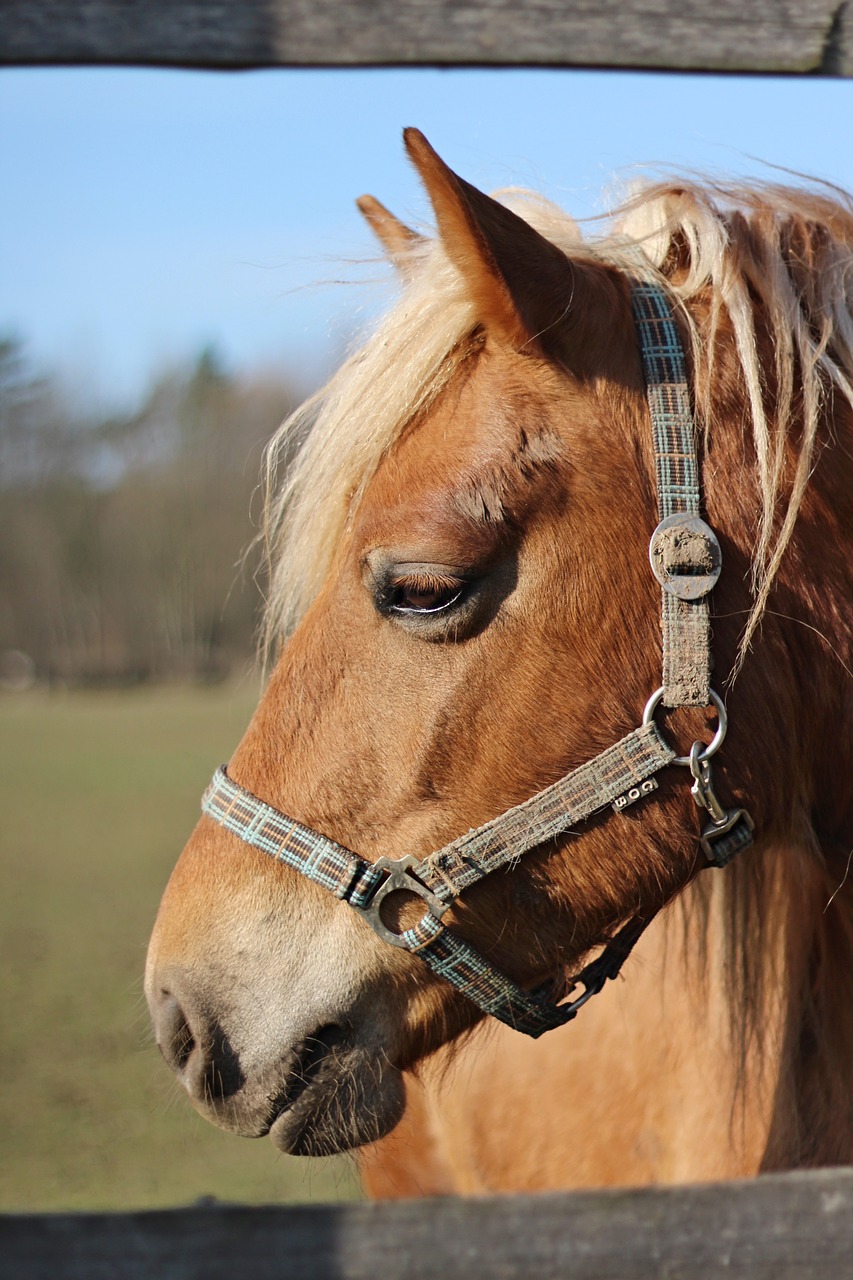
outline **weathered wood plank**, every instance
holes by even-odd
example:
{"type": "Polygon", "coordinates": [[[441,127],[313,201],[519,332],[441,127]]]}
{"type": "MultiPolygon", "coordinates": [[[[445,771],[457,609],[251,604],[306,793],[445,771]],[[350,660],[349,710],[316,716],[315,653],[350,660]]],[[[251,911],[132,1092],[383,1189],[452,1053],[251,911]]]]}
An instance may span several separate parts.
{"type": "Polygon", "coordinates": [[[256,65],[514,65],[626,67],[853,75],[853,0],[527,0],[283,0],[41,0],[0,0],[0,61],[8,63],[122,63],[230,67],[256,65]]]}
{"type": "Polygon", "coordinates": [[[780,1175],[747,1182],[676,1188],[464,1200],[452,1199],[338,1207],[244,1208],[219,1206],[137,1214],[0,1216],[0,1265],[3,1275],[22,1280],[229,1280],[243,1275],[259,1280],[564,1280],[759,1280],[848,1280],[853,1272],[853,1168],[780,1175]]]}

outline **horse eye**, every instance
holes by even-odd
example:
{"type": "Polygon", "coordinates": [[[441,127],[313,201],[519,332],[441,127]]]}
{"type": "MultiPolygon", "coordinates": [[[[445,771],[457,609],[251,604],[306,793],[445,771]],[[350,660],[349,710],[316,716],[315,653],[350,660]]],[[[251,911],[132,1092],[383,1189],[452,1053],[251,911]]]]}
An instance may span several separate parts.
{"type": "Polygon", "coordinates": [[[449,580],[412,578],[397,582],[392,587],[390,595],[389,606],[393,611],[403,613],[436,613],[448,609],[460,599],[464,588],[457,580],[449,580]]]}

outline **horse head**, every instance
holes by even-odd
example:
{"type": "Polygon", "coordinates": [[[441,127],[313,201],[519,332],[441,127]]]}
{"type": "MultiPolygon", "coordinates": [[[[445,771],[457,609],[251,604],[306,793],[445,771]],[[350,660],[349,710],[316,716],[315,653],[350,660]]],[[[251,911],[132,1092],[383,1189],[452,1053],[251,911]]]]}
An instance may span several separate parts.
{"type": "MultiPolygon", "coordinates": [[[[285,582],[300,579],[301,603],[254,717],[227,767],[229,778],[282,813],[373,863],[381,858],[422,857],[540,792],[633,730],[661,676],[660,590],[648,566],[648,539],[657,522],[655,468],[644,377],[631,306],[631,253],[605,255],[566,234],[560,243],[453,173],[415,130],[405,140],[434,209],[439,242],[423,241],[367,197],[363,210],[407,280],[402,302],[370,345],[352,359],[327,398],[316,437],[296,460],[302,490],[288,490],[278,512],[290,534],[273,582],[272,629],[279,632],[285,582]]],[[[404,1106],[403,1072],[482,1021],[483,1011],[404,948],[387,945],[348,905],[204,815],[192,835],[165,891],[149,950],[146,988],[159,1046],[202,1114],[238,1134],[271,1136],[282,1150],[315,1155],[371,1142],[395,1126],[404,1106]]],[[[680,770],[666,769],[644,804],[594,819],[544,843],[454,898],[442,922],[525,992],[577,968],[630,918],[650,919],[690,881],[702,864],[696,846],[701,819],[680,770]]],[[[748,581],[760,484],[750,467],[753,445],[740,436],[720,439],[705,477],[705,511],[720,537],[726,569],[717,593],[714,647],[718,668],[730,671],[751,602],[748,581]]],[[[749,798],[759,831],[793,821],[784,779],[765,779],[752,745],[758,706],[766,707],[763,742],[783,736],[795,698],[747,665],[732,696],[748,713],[733,717],[722,778],[749,798]]],[[[715,386],[731,417],[743,412],[742,362],[728,331],[715,350],[715,386]]],[[[666,715],[666,737],[680,744],[711,737],[713,712],[688,707],[666,715]]],[[[422,918],[424,901],[403,887],[384,898],[383,923],[397,934],[422,918]]],[[[691,330],[720,319],[707,296],[677,318],[689,353],[691,330]]],[[[673,235],[659,272],[675,282],[689,273],[684,242],[673,235]]]]}

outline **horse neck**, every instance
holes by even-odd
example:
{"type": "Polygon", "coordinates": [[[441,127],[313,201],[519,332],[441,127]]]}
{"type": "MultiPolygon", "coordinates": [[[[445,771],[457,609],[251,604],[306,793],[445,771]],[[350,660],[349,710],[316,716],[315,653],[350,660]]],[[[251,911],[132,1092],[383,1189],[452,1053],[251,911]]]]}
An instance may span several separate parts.
{"type": "Polygon", "coordinates": [[[711,871],[686,892],[679,924],[670,921],[670,941],[683,947],[683,963],[700,1001],[717,999],[728,1012],[733,1114],[762,1114],[767,1127],[760,1167],[763,1171],[849,1162],[853,1153],[853,1100],[849,1087],[849,1065],[853,1052],[853,891],[835,880],[810,831],[797,843],[763,845],[720,873],[711,871]]]}
{"type": "MultiPolygon", "coordinates": [[[[853,799],[846,751],[853,715],[853,557],[845,550],[853,524],[853,414],[843,396],[829,396],[814,469],[764,617],[731,690],[732,732],[722,755],[724,784],[755,813],[761,841],[723,873],[706,873],[685,897],[685,920],[700,925],[705,943],[698,949],[705,975],[725,989],[740,1084],[757,1074],[774,1097],[762,1167],[769,1169],[848,1161],[853,1155],[853,1096],[849,1088],[849,1064],[853,1057],[853,886],[847,881],[853,847],[853,799]]],[[[714,627],[715,656],[720,683],[736,664],[739,638],[750,603],[747,588],[755,523],[748,474],[750,448],[739,420],[737,359],[732,345],[720,343],[715,356],[719,402],[713,406],[712,447],[704,469],[710,521],[725,540],[723,576],[714,627]]],[[[768,377],[769,411],[774,393],[771,344],[759,326],[758,339],[768,377]]],[[[795,420],[789,428],[788,474],[793,473],[799,426],[795,420]]]]}
{"type": "Polygon", "coordinates": [[[773,1114],[763,1168],[769,1169],[848,1163],[853,1155],[853,1098],[848,1084],[853,1047],[853,898],[847,886],[834,879],[828,865],[811,852],[791,851],[785,870],[789,880],[785,918],[784,991],[784,1028],[773,1114]]]}

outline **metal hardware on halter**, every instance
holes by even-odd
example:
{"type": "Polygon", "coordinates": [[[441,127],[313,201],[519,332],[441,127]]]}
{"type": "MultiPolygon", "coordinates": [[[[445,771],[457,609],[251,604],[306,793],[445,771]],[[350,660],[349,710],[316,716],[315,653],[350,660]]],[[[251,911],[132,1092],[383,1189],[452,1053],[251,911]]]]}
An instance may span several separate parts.
{"type": "MultiPolygon", "coordinates": [[[[710,689],[710,698],[718,716],[718,726],[710,744],[698,743],[700,761],[706,761],[716,754],[725,739],[728,727],[728,718],[725,705],[719,695],[714,691],[710,689]]],[[[649,699],[644,710],[642,724],[647,725],[653,722],[655,713],[664,696],[664,688],[662,687],[655,691],[649,699]]],[[[692,752],[690,756],[676,756],[672,763],[683,766],[691,766],[692,752]]]]}
{"type": "Polygon", "coordinates": [[[691,793],[698,807],[706,810],[711,818],[700,835],[700,846],[709,863],[722,868],[742,849],[751,845],[754,823],[748,811],[741,807],[724,808],[713,789],[711,761],[702,752],[703,744],[695,741],[690,751],[689,764],[694,780],[691,793]]]}
{"type": "Polygon", "coordinates": [[[709,594],[718,581],[721,572],[722,556],[719,542],[714,532],[698,515],[677,512],[662,520],[653,532],[649,546],[649,557],[652,571],[664,590],[682,600],[695,601],[709,594]]]}
{"type": "Polygon", "coordinates": [[[354,906],[356,910],[380,938],[391,945],[404,949],[412,949],[403,937],[386,926],[381,918],[381,906],[385,899],[394,892],[402,891],[417,895],[425,901],[432,916],[439,921],[450,904],[441,901],[431,890],[414,876],[413,871],[419,864],[420,860],[410,854],[398,859],[382,856],[372,865],[375,870],[384,870],[388,876],[379,886],[365,905],[354,906]]]}

